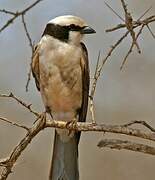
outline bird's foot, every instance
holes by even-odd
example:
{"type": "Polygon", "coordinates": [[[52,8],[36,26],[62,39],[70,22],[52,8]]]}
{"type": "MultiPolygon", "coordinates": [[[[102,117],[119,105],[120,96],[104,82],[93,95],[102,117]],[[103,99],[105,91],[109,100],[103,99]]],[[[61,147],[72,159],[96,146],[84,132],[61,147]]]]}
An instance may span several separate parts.
{"type": "Polygon", "coordinates": [[[73,128],[75,128],[77,124],[77,119],[75,118],[71,120],[66,123],[66,128],[70,127],[72,129],[69,129],[69,131],[68,135],[69,135],[74,131],[73,128]]]}
{"type": "Polygon", "coordinates": [[[51,116],[52,120],[54,119],[52,113],[51,109],[47,106],[45,109],[46,109],[46,113],[47,113],[51,116]]]}

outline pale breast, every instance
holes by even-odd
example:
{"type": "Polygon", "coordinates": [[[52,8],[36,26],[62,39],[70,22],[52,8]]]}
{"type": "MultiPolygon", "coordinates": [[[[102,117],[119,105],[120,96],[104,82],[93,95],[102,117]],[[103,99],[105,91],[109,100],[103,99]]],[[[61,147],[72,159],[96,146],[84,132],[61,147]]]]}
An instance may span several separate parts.
{"type": "Polygon", "coordinates": [[[82,91],[82,75],[80,63],[81,53],[81,48],[76,46],[70,45],[51,38],[52,37],[44,37],[42,40],[40,50],[40,84],[42,97],[44,102],[45,106],[48,106],[52,111],[53,112],[68,112],[75,111],[79,108],[81,107],[82,91]]]}

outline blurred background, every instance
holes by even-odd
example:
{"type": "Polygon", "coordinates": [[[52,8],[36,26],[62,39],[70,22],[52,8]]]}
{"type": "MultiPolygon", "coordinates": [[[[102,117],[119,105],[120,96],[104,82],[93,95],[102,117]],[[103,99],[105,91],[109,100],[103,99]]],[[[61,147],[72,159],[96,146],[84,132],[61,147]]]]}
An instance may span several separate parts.
{"type": "MultiPolygon", "coordinates": [[[[155,41],[147,29],[145,29],[138,41],[143,52],[140,56],[135,49],[121,72],[119,68],[127,52],[132,39],[129,37],[124,41],[110,58],[104,67],[102,75],[98,83],[95,98],[96,120],[99,123],[116,124],[123,124],[135,120],[145,120],[155,128],[155,69],[155,41]]],[[[122,30],[106,34],[104,30],[119,23],[122,23],[120,19],[107,8],[102,0],[95,1],[75,0],[68,1],[64,0],[44,0],[28,12],[25,17],[30,34],[35,44],[39,41],[42,33],[47,22],[56,16],[67,14],[71,14],[79,16],[85,19],[97,32],[95,35],[87,36],[84,41],[88,48],[90,62],[91,72],[92,76],[100,49],[103,57],[105,56],[109,48],[125,32],[122,30]]],[[[97,142],[103,138],[112,137],[119,137],[123,139],[129,139],[128,137],[94,132],[82,133],[79,150],[80,152],[80,172],[81,180],[131,180],[154,180],[154,176],[155,158],[152,156],[124,150],[120,151],[108,149],[98,149],[97,142]]],[[[0,93],[7,93],[12,92],[17,96],[21,98],[28,103],[32,103],[34,108],[38,111],[43,111],[43,106],[40,95],[36,89],[34,80],[30,81],[29,91],[25,93],[25,88],[31,55],[31,50],[21,22],[21,16],[17,20],[0,34],[0,93]]],[[[12,173],[8,179],[13,180],[47,180],[52,151],[53,135],[54,129],[46,129],[35,138],[20,157],[12,173]]],[[[30,126],[34,122],[34,117],[22,107],[10,99],[4,99],[0,98],[0,116],[8,118],[12,121],[30,126]]],[[[6,157],[25,134],[24,130],[9,125],[0,121],[0,158],[6,157]]],[[[134,18],[138,19],[152,4],[152,8],[145,17],[155,14],[155,4],[154,0],[127,0],[128,6],[134,18]]],[[[0,0],[0,9],[4,9],[12,11],[21,10],[33,3],[35,1],[5,0],[0,0]]],[[[107,1],[123,18],[123,10],[121,6],[120,0],[107,0],[107,1]]],[[[0,26],[1,28],[10,17],[10,16],[0,13],[0,26]]],[[[149,25],[155,34],[155,22],[149,25]]],[[[147,141],[137,140],[137,142],[144,142],[150,145],[155,145],[147,141]]],[[[135,140],[135,138],[130,138],[130,140],[135,140]]]]}

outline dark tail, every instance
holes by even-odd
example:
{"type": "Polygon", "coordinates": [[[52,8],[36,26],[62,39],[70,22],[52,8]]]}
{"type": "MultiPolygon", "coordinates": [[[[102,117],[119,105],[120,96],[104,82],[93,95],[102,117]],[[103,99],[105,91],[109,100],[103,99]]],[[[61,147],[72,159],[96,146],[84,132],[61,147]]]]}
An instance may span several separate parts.
{"type": "Polygon", "coordinates": [[[76,132],[73,137],[71,137],[69,141],[65,142],[63,142],[60,138],[59,134],[55,131],[54,145],[52,161],[49,178],[49,180],[79,180],[78,160],[78,140],[76,132]]]}

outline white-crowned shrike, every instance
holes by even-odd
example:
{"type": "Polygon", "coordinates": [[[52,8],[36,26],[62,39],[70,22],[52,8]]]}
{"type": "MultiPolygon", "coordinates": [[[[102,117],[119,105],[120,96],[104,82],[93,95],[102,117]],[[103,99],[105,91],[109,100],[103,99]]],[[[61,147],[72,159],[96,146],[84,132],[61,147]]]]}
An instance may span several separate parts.
{"type": "MultiPolygon", "coordinates": [[[[42,99],[45,106],[47,112],[56,120],[69,121],[77,119],[77,121],[84,122],[86,118],[88,104],[89,86],[89,75],[88,54],[85,45],[81,42],[84,34],[90,34],[96,32],[90,27],[87,24],[84,20],[78,17],[70,15],[66,15],[57,17],[48,22],[44,31],[42,37],[40,41],[37,45],[33,56],[32,65],[32,70],[38,90],[41,92],[42,99]]],[[[79,180],[78,161],[78,145],[80,136],[80,132],[68,132],[68,130],[56,129],[55,134],[54,147],[49,180],[79,180]]]]}

